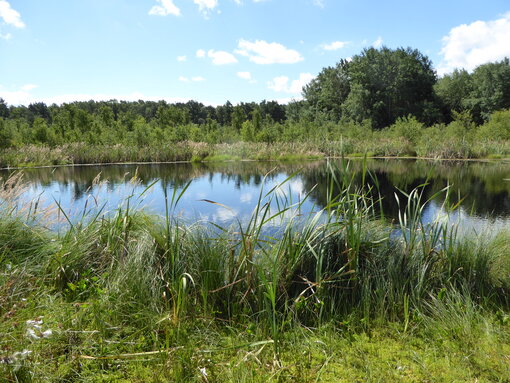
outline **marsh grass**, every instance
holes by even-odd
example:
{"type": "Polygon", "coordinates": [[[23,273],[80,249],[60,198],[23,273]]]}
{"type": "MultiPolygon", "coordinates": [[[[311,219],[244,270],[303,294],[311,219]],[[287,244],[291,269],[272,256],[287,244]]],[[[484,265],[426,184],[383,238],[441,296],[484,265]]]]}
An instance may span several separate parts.
{"type": "MultiPolygon", "coordinates": [[[[5,209],[0,224],[0,315],[4,320],[1,326],[0,376],[7,381],[85,381],[89,379],[153,379],[183,381],[335,381],[335,375],[351,379],[421,379],[433,369],[448,382],[448,377],[508,376],[508,315],[509,271],[508,233],[503,232],[490,238],[478,235],[462,236],[443,220],[424,225],[420,217],[425,205],[420,188],[399,198],[401,217],[397,226],[389,224],[381,213],[376,180],[364,169],[362,186],[356,186],[348,161],[339,168],[329,165],[328,202],[322,211],[304,217],[301,213],[302,200],[292,201],[284,191],[291,177],[268,190],[263,182],[251,219],[225,227],[205,223],[185,224],[173,214],[188,185],[165,196],[166,214],[162,217],[150,216],[139,209],[143,195],[149,192],[152,184],[139,196],[132,195],[113,213],[87,211],[78,222],[68,222],[68,228],[54,233],[42,228],[37,220],[28,225],[16,209],[5,209]],[[409,371],[403,375],[377,363],[379,359],[390,361],[389,356],[373,353],[378,346],[394,351],[409,371]],[[38,318],[53,329],[53,336],[27,339],[27,321],[38,318]],[[470,359],[470,372],[463,371],[462,355],[471,353],[477,360],[470,359]],[[452,346],[457,351],[449,365],[442,364],[452,346]],[[486,371],[480,364],[490,359],[492,371],[486,371]],[[416,356],[411,357],[404,346],[408,341],[416,356]],[[281,228],[276,232],[265,228],[276,223],[281,228]],[[22,359],[19,353],[26,349],[32,352],[22,359]],[[339,356],[348,353],[351,363],[339,356]],[[424,345],[425,339],[432,339],[433,345],[424,345]],[[16,322],[17,331],[8,330],[16,322]]],[[[456,209],[446,203],[445,212],[456,209]]]]}

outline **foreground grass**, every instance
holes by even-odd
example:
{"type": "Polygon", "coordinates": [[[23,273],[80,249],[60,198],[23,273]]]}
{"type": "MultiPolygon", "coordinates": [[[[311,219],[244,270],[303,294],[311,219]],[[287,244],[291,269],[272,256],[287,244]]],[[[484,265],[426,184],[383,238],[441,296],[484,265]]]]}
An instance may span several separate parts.
{"type": "MultiPolygon", "coordinates": [[[[5,194],[0,231],[0,379],[9,382],[49,381],[80,382],[141,381],[254,382],[428,381],[439,382],[485,381],[504,382],[510,380],[510,320],[508,308],[510,287],[510,232],[459,237],[454,227],[439,222],[424,226],[420,217],[425,204],[417,188],[402,204],[398,229],[406,235],[394,235],[394,227],[376,215],[374,188],[355,188],[346,166],[341,172],[331,169],[329,184],[341,193],[329,196],[329,202],[322,214],[304,218],[299,216],[299,204],[290,203],[278,188],[262,192],[251,220],[229,228],[184,224],[174,219],[172,213],[182,194],[167,195],[167,216],[158,219],[131,208],[135,195],[113,214],[95,217],[91,214],[56,233],[46,230],[30,210],[19,209],[5,194]],[[269,236],[264,227],[276,221],[281,223],[280,233],[269,236]]],[[[1,190],[17,196],[15,182],[6,183],[1,190]]]]}

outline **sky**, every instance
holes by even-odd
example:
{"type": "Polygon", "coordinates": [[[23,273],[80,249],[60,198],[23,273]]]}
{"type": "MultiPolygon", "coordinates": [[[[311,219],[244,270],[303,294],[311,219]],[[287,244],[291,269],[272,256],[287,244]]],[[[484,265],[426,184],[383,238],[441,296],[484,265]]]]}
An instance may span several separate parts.
{"type": "Polygon", "coordinates": [[[310,81],[325,67],[335,65],[341,58],[348,59],[369,47],[410,47],[418,49],[431,59],[439,76],[461,67],[471,71],[478,65],[510,56],[510,2],[506,0],[432,0],[426,1],[390,0],[82,0],[0,0],[0,96],[10,105],[27,105],[34,102],[59,103],[87,100],[165,100],[169,102],[184,102],[192,99],[211,105],[268,100],[283,102],[300,99],[302,86],[310,81]]]}

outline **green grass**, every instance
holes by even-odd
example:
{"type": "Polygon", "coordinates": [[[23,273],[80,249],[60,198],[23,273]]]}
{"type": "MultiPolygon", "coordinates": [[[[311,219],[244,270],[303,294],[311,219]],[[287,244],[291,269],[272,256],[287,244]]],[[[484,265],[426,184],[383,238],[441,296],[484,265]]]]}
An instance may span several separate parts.
{"type": "Polygon", "coordinates": [[[251,142],[216,143],[192,142],[162,143],[146,146],[138,146],[125,144],[109,145],[100,145],[76,143],[53,147],[41,145],[28,145],[0,150],[0,167],[25,167],[84,164],[171,162],[214,162],[248,160],[266,160],[291,161],[321,159],[325,157],[418,157],[444,159],[457,159],[480,158],[501,159],[510,157],[510,148],[508,140],[467,141],[440,135],[427,137],[415,144],[402,137],[394,137],[385,131],[358,137],[343,137],[340,141],[327,139],[296,142],[257,143],[251,142]]]}
{"type": "Polygon", "coordinates": [[[7,382],[52,381],[67,382],[156,381],[239,382],[438,381],[510,381],[510,318],[508,309],[510,288],[510,234],[458,236],[455,230],[443,223],[424,224],[419,217],[425,205],[420,187],[401,201],[401,218],[396,227],[377,214],[377,186],[355,187],[348,163],[341,169],[329,169],[328,188],[329,202],[322,213],[305,218],[290,214],[299,210],[304,200],[294,203],[279,192],[286,183],[267,190],[262,187],[251,220],[226,228],[182,223],[172,215],[187,187],[166,196],[166,216],[151,217],[136,209],[129,198],[113,215],[95,217],[91,214],[56,233],[46,230],[34,210],[10,210],[13,201],[4,196],[0,233],[0,379],[7,382]],[[263,228],[275,222],[281,223],[280,235],[268,238],[263,228]],[[391,234],[396,228],[407,234],[400,236],[391,234]]]}

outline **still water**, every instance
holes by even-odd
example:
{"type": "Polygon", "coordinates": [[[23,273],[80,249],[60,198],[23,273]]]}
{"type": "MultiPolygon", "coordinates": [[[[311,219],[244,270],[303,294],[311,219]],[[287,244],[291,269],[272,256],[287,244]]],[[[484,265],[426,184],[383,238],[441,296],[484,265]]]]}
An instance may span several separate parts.
{"type": "MultiPolygon", "coordinates": [[[[23,178],[27,186],[21,198],[24,203],[39,201],[38,209],[58,203],[72,220],[77,220],[86,211],[102,208],[105,213],[114,211],[120,206],[126,207],[128,198],[130,208],[143,209],[155,214],[165,215],[165,192],[171,200],[174,190],[178,193],[190,183],[173,213],[190,223],[197,221],[212,222],[224,226],[237,222],[246,222],[250,217],[262,191],[262,197],[268,191],[284,182],[276,191],[279,200],[289,204],[303,201],[298,212],[289,210],[289,214],[302,214],[322,210],[326,200],[328,166],[325,161],[295,163],[251,162],[200,164],[167,164],[88,166],[30,169],[25,170],[23,178]]],[[[407,192],[428,181],[424,189],[424,199],[428,198],[449,185],[453,203],[460,201],[460,207],[451,217],[466,227],[477,228],[488,225],[502,227],[510,225],[510,162],[440,162],[416,160],[370,160],[367,164],[368,171],[377,179],[379,193],[382,197],[382,207],[386,217],[397,219],[399,208],[394,194],[402,196],[401,191],[407,192]]],[[[423,214],[424,221],[430,221],[443,214],[441,209],[445,192],[428,204],[423,214]]],[[[362,161],[350,161],[349,166],[356,183],[361,184],[362,161]]],[[[11,172],[2,170],[0,176],[5,180],[11,172]]],[[[273,203],[273,213],[279,207],[273,203]]]]}

